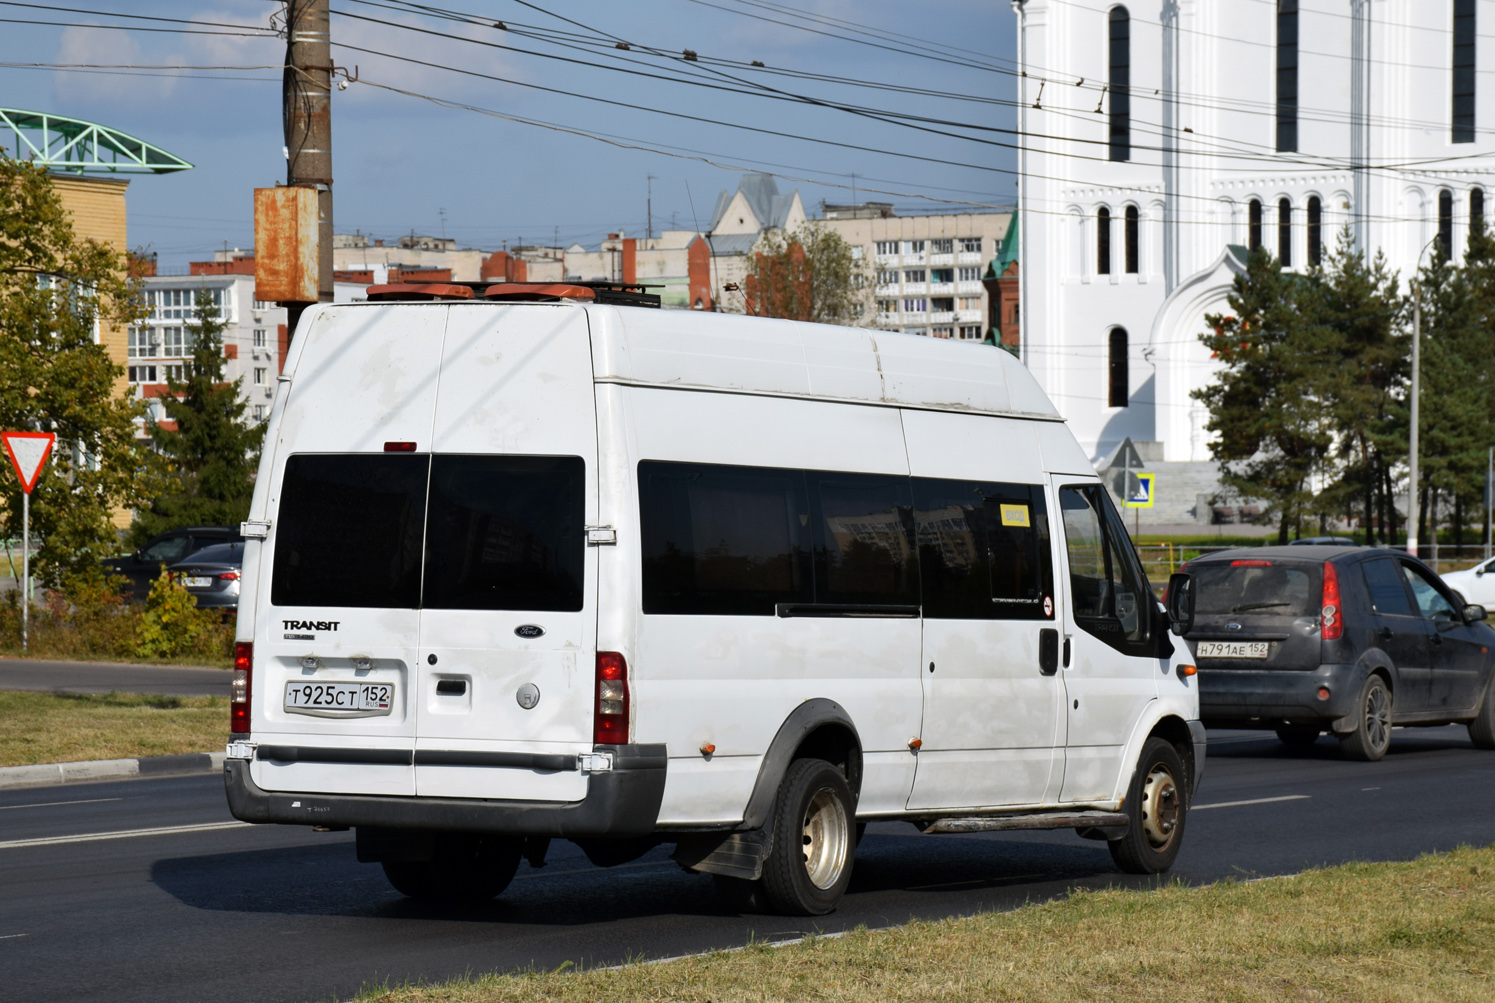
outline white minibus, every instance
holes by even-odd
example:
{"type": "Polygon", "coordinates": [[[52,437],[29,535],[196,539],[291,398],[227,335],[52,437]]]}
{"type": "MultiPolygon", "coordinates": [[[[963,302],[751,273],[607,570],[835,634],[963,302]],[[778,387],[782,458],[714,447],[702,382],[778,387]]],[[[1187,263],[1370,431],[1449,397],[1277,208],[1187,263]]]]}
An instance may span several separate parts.
{"type": "MultiPolygon", "coordinates": [[[[377,863],[404,895],[491,898],[556,838],[572,839],[596,864],[617,865],[667,843],[682,868],[707,873],[737,908],[823,915],[843,897],[866,822],[904,820],[927,833],[1066,828],[1106,842],[1122,870],[1156,874],[1174,862],[1205,756],[1192,670],[1094,468],[1034,379],[1009,352],[887,332],[651,307],[637,288],[502,285],[476,297],[468,287],[371,287],[369,302],[311,307],[301,319],[281,374],[247,523],[226,781],[230,810],[243,821],[355,829],[358,860],[377,863]]],[[[1187,626],[1182,599],[1171,626],[1187,626]]]]}

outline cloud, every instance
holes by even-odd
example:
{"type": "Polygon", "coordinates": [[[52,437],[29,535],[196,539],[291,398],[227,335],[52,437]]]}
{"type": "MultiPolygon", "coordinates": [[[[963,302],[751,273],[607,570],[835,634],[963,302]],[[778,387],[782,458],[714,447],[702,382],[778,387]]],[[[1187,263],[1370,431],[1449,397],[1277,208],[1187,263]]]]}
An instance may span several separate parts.
{"type": "MultiPolygon", "coordinates": [[[[175,90],[178,81],[170,76],[137,76],[123,77],[115,74],[60,71],[54,77],[54,94],[62,107],[75,106],[136,104],[163,100],[175,90]]],[[[140,64],[144,62],[139,44],[128,33],[73,25],[61,31],[56,62],[66,64],[101,65],[140,64]]]]}

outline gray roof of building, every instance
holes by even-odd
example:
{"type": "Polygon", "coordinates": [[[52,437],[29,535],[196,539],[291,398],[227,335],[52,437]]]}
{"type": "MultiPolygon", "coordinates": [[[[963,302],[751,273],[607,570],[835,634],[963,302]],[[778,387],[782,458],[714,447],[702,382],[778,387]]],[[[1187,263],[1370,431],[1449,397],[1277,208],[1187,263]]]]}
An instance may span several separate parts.
{"type": "Polygon", "coordinates": [[[745,255],[751,252],[754,246],[759,240],[759,233],[741,234],[713,235],[708,237],[708,245],[712,254],[718,256],[740,254],[745,255]]]}

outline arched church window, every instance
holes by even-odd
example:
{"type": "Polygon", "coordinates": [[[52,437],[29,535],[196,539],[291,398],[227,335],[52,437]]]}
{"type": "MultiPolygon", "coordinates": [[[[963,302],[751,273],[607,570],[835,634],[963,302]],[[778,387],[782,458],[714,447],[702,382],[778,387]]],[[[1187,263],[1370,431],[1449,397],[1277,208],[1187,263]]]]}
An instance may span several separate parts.
{"type": "Polygon", "coordinates": [[[1130,15],[1124,6],[1112,7],[1109,16],[1109,75],[1108,80],[1109,104],[1109,160],[1114,161],[1128,161],[1130,157],[1130,15]]]}
{"type": "Polygon", "coordinates": [[[1109,335],[1108,400],[1110,407],[1127,407],[1129,397],[1128,334],[1124,328],[1117,327],[1112,329],[1109,335]]]}

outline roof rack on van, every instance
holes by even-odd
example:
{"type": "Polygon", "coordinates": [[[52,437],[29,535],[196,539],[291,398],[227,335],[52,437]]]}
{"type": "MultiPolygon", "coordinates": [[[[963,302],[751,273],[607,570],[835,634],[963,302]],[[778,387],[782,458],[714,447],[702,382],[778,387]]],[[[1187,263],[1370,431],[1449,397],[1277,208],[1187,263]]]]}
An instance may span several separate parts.
{"type": "Polygon", "coordinates": [[[561,283],[500,283],[489,286],[485,294],[486,299],[504,301],[530,301],[553,302],[563,300],[579,300],[624,305],[659,308],[662,302],[659,294],[646,291],[652,287],[643,284],[596,281],[572,281],[561,283]]]}
{"type": "Polygon", "coordinates": [[[473,289],[467,285],[443,283],[395,283],[369,286],[366,291],[367,301],[396,301],[463,300],[472,299],[475,294],[473,289]]]}

